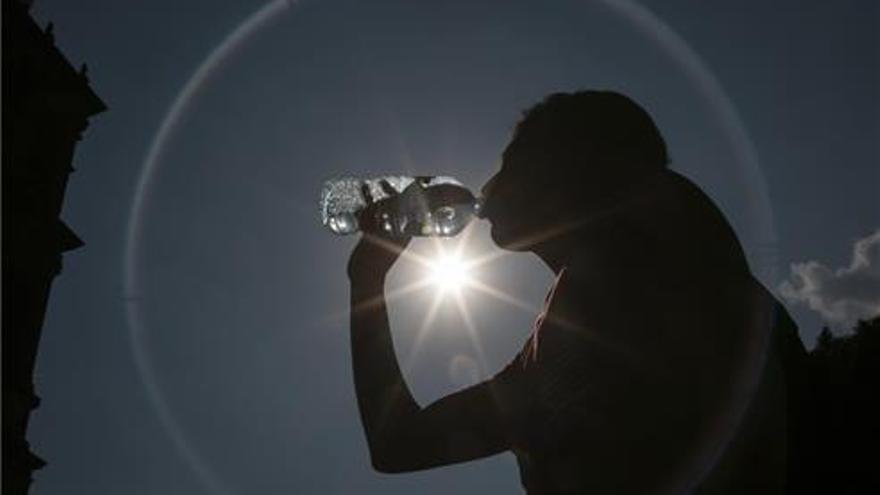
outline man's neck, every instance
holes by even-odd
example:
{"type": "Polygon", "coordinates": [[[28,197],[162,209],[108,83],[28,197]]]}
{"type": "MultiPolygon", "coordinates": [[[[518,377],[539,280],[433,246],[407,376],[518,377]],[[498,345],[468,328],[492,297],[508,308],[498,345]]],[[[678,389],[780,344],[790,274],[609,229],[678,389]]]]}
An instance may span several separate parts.
{"type": "Polygon", "coordinates": [[[582,251],[582,239],[574,233],[563,236],[535,245],[532,250],[557,276],[569,264],[573,256],[582,251]]]}

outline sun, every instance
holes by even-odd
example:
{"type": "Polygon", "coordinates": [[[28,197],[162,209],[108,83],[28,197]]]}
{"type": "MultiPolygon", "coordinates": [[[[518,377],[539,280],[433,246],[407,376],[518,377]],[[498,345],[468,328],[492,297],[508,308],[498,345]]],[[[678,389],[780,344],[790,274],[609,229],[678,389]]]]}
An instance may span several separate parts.
{"type": "Polygon", "coordinates": [[[432,285],[436,287],[440,294],[454,293],[458,293],[472,281],[471,268],[470,263],[463,259],[459,253],[438,253],[436,257],[428,262],[429,279],[432,285]]]}
{"type": "MultiPolygon", "coordinates": [[[[479,328],[471,313],[471,304],[482,302],[481,296],[488,296],[517,310],[524,311],[531,315],[537,314],[542,308],[481,280],[493,263],[503,258],[504,252],[498,249],[477,249],[468,242],[474,230],[471,226],[454,239],[437,238],[429,239],[434,249],[411,249],[403,252],[400,256],[419,269],[409,273],[415,280],[397,287],[387,293],[362,303],[366,307],[373,307],[377,304],[398,300],[426,290],[433,292],[432,300],[424,309],[421,323],[416,331],[415,339],[404,367],[410,368],[438,316],[446,309],[456,309],[464,329],[473,343],[479,365],[485,367],[486,360],[481,341],[479,328]]],[[[355,308],[351,308],[333,317],[347,317],[355,308]]]]}

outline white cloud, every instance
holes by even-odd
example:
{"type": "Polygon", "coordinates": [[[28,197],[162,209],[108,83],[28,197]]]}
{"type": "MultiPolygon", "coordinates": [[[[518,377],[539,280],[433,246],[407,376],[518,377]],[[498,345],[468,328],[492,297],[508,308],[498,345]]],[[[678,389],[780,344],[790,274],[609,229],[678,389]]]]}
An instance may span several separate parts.
{"type": "Polygon", "coordinates": [[[853,248],[853,257],[850,266],[833,270],[817,261],[791,264],[791,278],[779,286],[780,293],[789,303],[803,303],[819,313],[830,323],[844,325],[847,329],[859,319],[866,319],[880,315],[880,229],[867,237],[856,241],[853,248]]]}

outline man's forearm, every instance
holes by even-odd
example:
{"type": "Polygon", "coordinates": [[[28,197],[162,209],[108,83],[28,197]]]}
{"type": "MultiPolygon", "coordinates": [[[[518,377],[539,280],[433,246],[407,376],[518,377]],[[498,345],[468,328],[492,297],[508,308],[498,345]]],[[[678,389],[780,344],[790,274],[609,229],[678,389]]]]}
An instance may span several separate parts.
{"type": "Polygon", "coordinates": [[[393,448],[389,440],[394,437],[392,427],[420,409],[409,391],[398,364],[390,331],[384,295],[384,277],[353,277],[351,285],[351,343],[355,388],[363,425],[374,461],[385,453],[386,449],[393,448]]]}

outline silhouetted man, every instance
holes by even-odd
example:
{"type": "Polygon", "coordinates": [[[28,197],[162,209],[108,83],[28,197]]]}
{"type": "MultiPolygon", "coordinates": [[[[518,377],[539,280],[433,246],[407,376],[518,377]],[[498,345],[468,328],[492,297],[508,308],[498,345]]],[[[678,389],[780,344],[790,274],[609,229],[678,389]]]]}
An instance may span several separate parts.
{"type": "Polygon", "coordinates": [[[525,113],[504,153],[500,171],[484,186],[483,216],[491,222],[493,240],[504,249],[535,252],[557,276],[529,338],[510,364],[490,379],[422,407],[415,402],[403,378],[393,348],[383,294],[385,276],[408,242],[366,233],[352,253],[348,269],[351,285],[351,337],[356,393],[374,467],[381,472],[404,472],[466,461],[511,450],[517,457],[523,484],[529,494],[612,493],[781,493],[786,485],[786,455],[792,422],[786,420],[785,402],[790,389],[782,372],[780,348],[803,354],[792,323],[773,298],[752,278],[739,242],[724,216],[694,184],[668,169],[665,143],[649,115],[629,98],[613,92],[587,91],[552,95],[525,113]]]}

